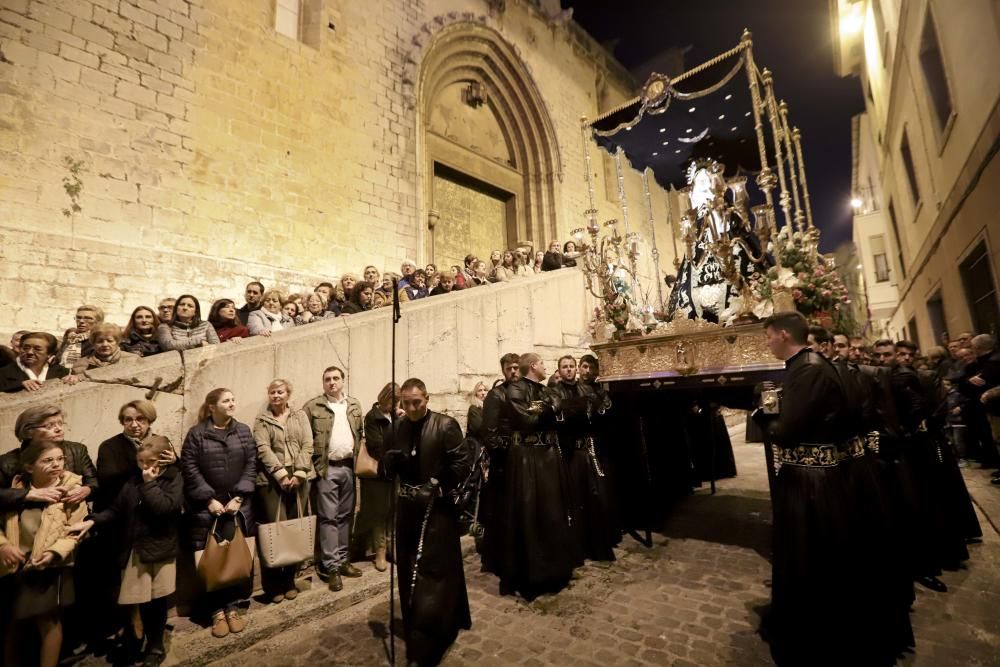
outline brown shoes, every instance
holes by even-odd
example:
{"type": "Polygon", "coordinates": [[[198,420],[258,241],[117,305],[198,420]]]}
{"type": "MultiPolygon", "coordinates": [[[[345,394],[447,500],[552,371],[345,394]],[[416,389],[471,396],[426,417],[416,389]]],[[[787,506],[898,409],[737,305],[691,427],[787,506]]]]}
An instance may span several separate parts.
{"type": "Polygon", "coordinates": [[[374,566],[377,571],[382,572],[386,571],[388,566],[385,550],[378,550],[375,555],[374,566]]]}
{"type": "Polygon", "coordinates": [[[287,600],[294,600],[298,596],[299,592],[297,588],[293,587],[284,594],[284,598],[287,600]]]}
{"type": "Polygon", "coordinates": [[[246,620],[241,616],[237,610],[227,610],[225,613],[225,619],[228,625],[229,631],[233,633],[240,633],[246,628],[246,620]]]}
{"type": "Polygon", "coordinates": [[[212,617],[212,624],[211,633],[213,637],[220,638],[227,636],[230,632],[230,628],[228,624],[225,611],[219,610],[214,613],[212,617]]]}

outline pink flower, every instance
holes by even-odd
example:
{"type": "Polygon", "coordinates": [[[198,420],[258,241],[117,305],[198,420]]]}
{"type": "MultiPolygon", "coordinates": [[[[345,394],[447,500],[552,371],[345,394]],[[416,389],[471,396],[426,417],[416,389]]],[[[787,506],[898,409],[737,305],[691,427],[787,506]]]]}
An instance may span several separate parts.
{"type": "Polygon", "coordinates": [[[799,301],[801,301],[803,297],[803,293],[802,291],[798,289],[794,289],[792,292],[793,298],[799,301]]]}

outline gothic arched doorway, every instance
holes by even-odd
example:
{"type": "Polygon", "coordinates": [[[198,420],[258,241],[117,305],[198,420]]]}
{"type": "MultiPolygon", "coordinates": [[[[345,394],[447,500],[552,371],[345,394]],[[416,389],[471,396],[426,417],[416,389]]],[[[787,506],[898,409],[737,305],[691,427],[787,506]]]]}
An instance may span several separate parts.
{"type": "Polygon", "coordinates": [[[556,179],[561,170],[554,130],[538,91],[514,49],[494,29],[475,22],[461,21],[444,26],[434,35],[421,60],[417,99],[418,135],[418,169],[421,174],[421,210],[429,224],[422,243],[426,256],[443,268],[460,262],[468,251],[486,260],[490,251],[527,243],[539,249],[548,239],[556,238],[556,179]]]}

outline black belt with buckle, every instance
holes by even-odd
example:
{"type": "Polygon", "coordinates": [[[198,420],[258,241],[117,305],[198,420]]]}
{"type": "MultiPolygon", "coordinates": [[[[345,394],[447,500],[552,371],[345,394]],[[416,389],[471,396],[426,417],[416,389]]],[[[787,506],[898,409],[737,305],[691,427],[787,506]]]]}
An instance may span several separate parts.
{"type": "Polygon", "coordinates": [[[328,466],[333,467],[349,467],[353,468],[354,464],[353,456],[349,458],[342,459],[336,460],[328,460],[328,466]]]}
{"type": "Polygon", "coordinates": [[[555,445],[557,441],[554,433],[544,432],[534,432],[526,433],[514,432],[511,437],[511,442],[513,445],[528,446],[546,446],[555,445]]]}

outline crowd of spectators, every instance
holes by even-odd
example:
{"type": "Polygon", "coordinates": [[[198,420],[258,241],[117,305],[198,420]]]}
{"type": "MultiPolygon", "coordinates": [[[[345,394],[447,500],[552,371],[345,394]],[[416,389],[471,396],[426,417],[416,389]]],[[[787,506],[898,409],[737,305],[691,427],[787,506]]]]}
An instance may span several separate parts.
{"type": "MultiPolygon", "coordinates": [[[[71,647],[113,645],[115,664],[160,665],[166,658],[167,614],[178,588],[179,560],[196,560],[210,540],[233,541],[238,528],[246,537],[255,534],[259,525],[316,514],[315,559],[270,568],[260,563],[264,601],[274,604],[298,597],[296,581],[312,561],[317,576],[333,591],[343,590],[344,579],[362,576],[354,562],[374,552],[373,566],[380,571],[388,569],[386,532],[393,482],[354,473],[361,449],[377,462],[383,458],[393,419],[402,417],[399,386],[388,382],[366,412],[359,401],[345,393],[346,372],[332,365],[322,371],[323,393],[303,402],[294,401],[292,383],[277,377],[266,386],[266,404],[250,424],[236,420],[237,398],[232,390],[217,387],[207,394],[180,448],[155,432],[156,406],[145,398],[127,402],[117,411],[121,429],[99,444],[95,463],[84,444],[67,440],[67,416],[57,404],[33,406],[19,414],[14,428],[18,446],[0,456],[0,627],[4,634],[3,665],[32,664],[54,667],[71,647]],[[360,485],[361,507],[355,502],[356,482],[360,485]],[[38,641],[24,639],[28,630],[38,641]]],[[[193,619],[201,617],[217,639],[245,630],[251,589],[249,579],[210,590],[194,581],[195,599],[189,601],[193,619]]],[[[117,326],[95,324],[108,334],[89,337],[93,348],[73,366],[109,359],[109,339],[121,355],[117,326]]],[[[479,381],[470,397],[467,437],[482,438],[482,403],[489,385],[479,381]]],[[[192,331],[199,304],[186,295],[176,303],[192,331]]],[[[45,353],[44,339],[29,337],[22,343],[37,354],[45,353]]],[[[232,322],[235,309],[230,300],[221,317],[232,322]]],[[[270,293],[260,290],[262,303],[270,293]]]]}
{"type": "Polygon", "coordinates": [[[9,347],[0,345],[0,392],[36,391],[47,380],[60,379],[69,385],[78,382],[86,371],[171,350],[185,350],[258,336],[269,336],[278,331],[323,320],[389,306],[393,301],[394,283],[401,303],[516,279],[536,273],[574,266],[578,253],[573,240],[561,245],[554,241],[546,252],[532,253],[530,246],[491,253],[489,263],[472,254],[465,256],[463,265],[439,270],[433,263],[421,268],[409,258],[402,263],[399,273],[381,272],[372,264],[363,269],[360,281],[355,273],[345,273],[335,282],[320,282],[312,292],[286,292],[253,280],[245,287],[244,304],[237,309],[234,299],[220,297],[213,302],[205,318],[200,301],[191,293],[161,300],[155,309],[145,305],[135,308],[124,327],[105,321],[103,309],[93,305],[80,305],[75,315],[76,326],[64,332],[61,340],[46,332],[20,330],[12,336],[9,347]]]}
{"type": "Polygon", "coordinates": [[[1000,355],[993,335],[964,332],[947,342],[946,346],[935,346],[922,351],[915,342],[880,339],[870,343],[863,338],[831,333],[820,327],[812,327],[809,337],[810,345],[830,359],[844,359],[854,364],[875,367],[903,363],[919,374],[926,391],[926,398],[952,446],[960,467],[965,468],[974,463],[993,470],[991,483],[1000,486],[1000,355]]]}

